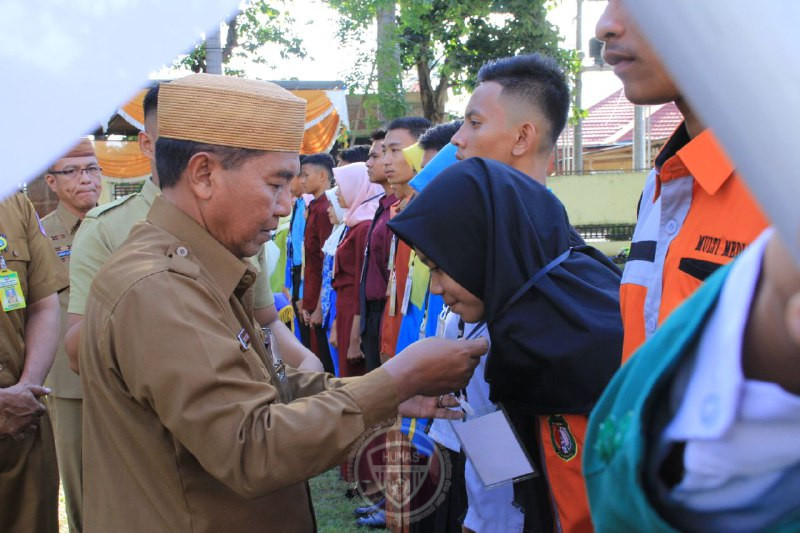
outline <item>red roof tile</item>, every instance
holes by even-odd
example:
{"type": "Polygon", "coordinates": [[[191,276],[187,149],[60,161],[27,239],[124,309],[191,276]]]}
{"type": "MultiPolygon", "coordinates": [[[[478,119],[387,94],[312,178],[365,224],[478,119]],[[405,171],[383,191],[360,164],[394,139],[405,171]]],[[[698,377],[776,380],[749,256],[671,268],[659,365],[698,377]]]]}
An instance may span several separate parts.
{"type": "MultiPolygon", "coordinates": [[[[588,109],[588,117],[583,120],[583,141],[584,147],[630,143],[633,135],[634,105],[626,99],[621,88],[588,109]]],[[[650,138],[654,140],[669,137],[683,119],[674,103],[650,106],[650,138]]]]}

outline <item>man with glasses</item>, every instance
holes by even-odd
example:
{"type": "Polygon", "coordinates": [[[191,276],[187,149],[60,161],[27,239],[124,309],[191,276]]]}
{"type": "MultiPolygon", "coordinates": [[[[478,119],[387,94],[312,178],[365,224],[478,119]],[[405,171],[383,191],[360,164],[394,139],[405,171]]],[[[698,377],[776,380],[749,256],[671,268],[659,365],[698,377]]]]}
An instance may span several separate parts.
{"type": "MultiPolygon", "coordinates": [[[[68,521],[71,533],[82,531],[82,480],[81,471],[82,393],[79,376],[70,370],[63,343],[69,299],[69,288],[59,294],[61,316],[58,350],[45,384],[52,392],[48,403],[54,431],[59,470],[65,495],[68,521]]],[[[73,238],[88,211],[96,206],[101,189],[101,171],[92,144],[88,139],[81,139],[79,143],[53,164],[45,175],[45,181],[59,199],[56,209],[41,220],[51,244],[61,261],[60,269],[67,278],[73,238]]]]}

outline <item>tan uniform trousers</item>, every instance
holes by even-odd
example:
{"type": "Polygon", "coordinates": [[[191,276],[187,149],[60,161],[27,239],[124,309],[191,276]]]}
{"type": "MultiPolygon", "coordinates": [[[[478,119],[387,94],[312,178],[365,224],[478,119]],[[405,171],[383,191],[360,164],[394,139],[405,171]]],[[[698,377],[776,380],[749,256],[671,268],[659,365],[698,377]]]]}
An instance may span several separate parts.
{"type": "Polygon", "coordinates": [[[66,502],[66,512],[70,533],[80,533],[82,529],[82,465],[81,461],[82,449],[82,399],[51,397],[48,402],[55,436],[55,444],[58,461],[58,468],[66,502]]]}
{"type": "Polygon", "coordinates": [[[47,413],[39,419],[39,431],[21,441],[15,441],[11,439],[0,439],[0,530],[4,533],[58,533],[58,472],[51,425],[47,413]]]}

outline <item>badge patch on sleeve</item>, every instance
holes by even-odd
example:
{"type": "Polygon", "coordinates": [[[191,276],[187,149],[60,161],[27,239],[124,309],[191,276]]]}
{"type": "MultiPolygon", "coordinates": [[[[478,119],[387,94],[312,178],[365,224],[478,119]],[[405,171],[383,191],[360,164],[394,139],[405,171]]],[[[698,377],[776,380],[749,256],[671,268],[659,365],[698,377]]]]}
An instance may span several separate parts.
{"type": "Polygon", "coordinates": [[[562,415],[550,415],[548,422],[550,431],[551,441],[556,454],[564,460],[569,461],[575,457],[577,453],[577,444],[569,426],[566,420],[562,415]]]}

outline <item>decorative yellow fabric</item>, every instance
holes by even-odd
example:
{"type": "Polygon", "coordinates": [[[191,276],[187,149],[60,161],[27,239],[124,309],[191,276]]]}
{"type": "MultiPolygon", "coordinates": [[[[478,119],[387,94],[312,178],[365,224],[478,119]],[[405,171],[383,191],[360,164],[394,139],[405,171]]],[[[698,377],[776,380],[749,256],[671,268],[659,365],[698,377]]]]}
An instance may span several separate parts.
{"type": "Polygon", "coordinates": [[[330,105],[331,113],[320,122],[305,131],[303,142],[301,149],[301,154],[310,154],[322,152],[326,152],[330,150],[338,134],[341,121],[338,114],[330,105]]]}
{"type": "Polygon", "coordinates": [[[142,154],[137,142],[111,141],[94,141],[95,152],[99,163],[103,170],[103,175],[112,178],[132,178],[151,174],[150,160],[142,154]]]}
{"type": "Polygon", "coordinates": [[[118,110],[118,114],[131,124],[141,130],[144,130],[144,114],[143,101],[148,89],[144,89],[139,91],[136,96],[118,110]]]}

